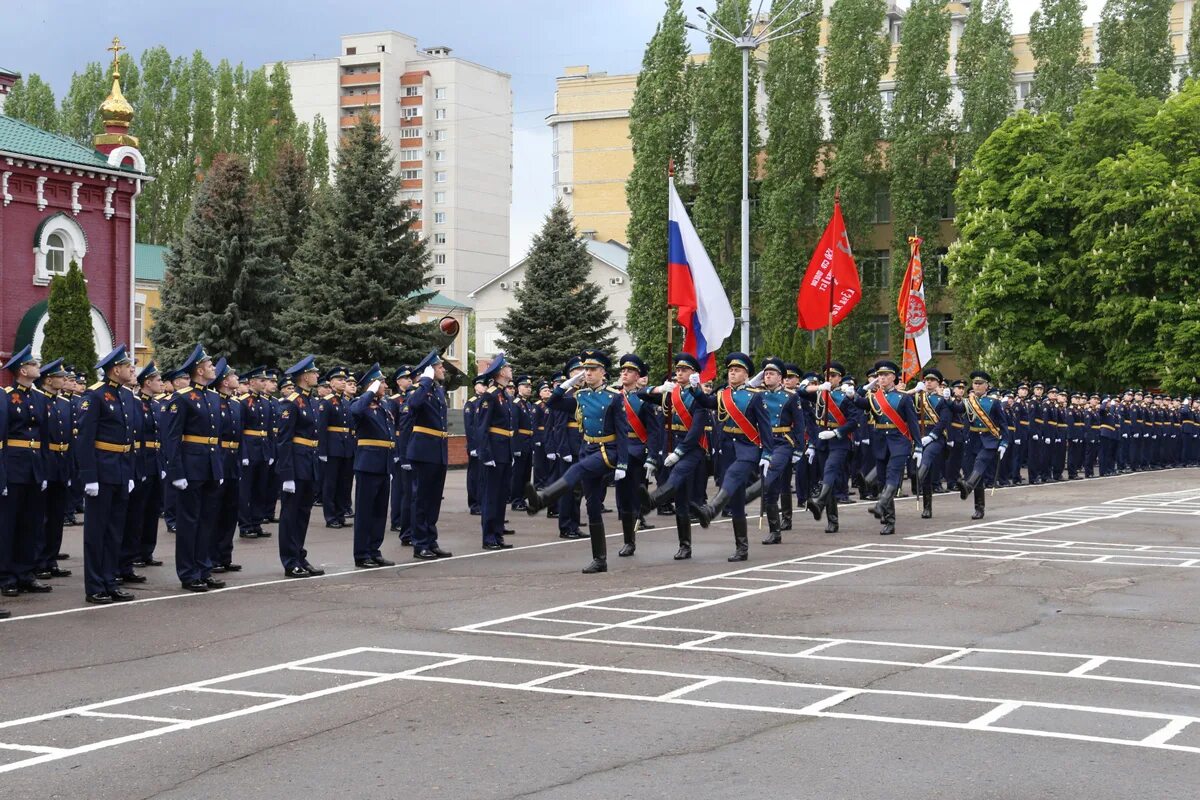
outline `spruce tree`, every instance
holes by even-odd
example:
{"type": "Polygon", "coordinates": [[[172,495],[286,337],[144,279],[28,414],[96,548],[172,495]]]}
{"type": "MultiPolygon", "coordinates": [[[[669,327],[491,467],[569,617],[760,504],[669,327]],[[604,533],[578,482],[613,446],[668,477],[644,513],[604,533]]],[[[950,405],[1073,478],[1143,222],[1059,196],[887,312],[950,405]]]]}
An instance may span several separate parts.
{"type": "Polygon", "coordinates": [[[499,327],[502,338],[498,344],[522,371],[537,375],[548,376],[561,369],[566,358],[586,348],[605,350],[615,360],[612,319],[599,286],[590,280],[591,262],[585,243],[578,238],[571,216],[561,202],[556,202],[546,217],[542,230],[535,236],[525,262],[523,283],[516,291],[517,305],[510,307],[499,327]]]}
{"type": "Polygon", "coordinates": [[[1129,79],[1139,94],[1163,98],[1170,92],[1174,61],[1170,29],[1173,0],[1107,0],[1103,10],[1099,27],[1100,68],[1113,70],[1129,79]]]}
{"type": "MultiPolygon", "coordinates": [[[[296,252],[303,242],[311,222],[314,199],[312,183],[308,172],[305,154],[288,142],[283,142],[276,156],[276,163],[267,183],[258,190],[259,200],[257,204],[256,235],[261,247],[261,255],[268,263],[268,272],[280,278],[271,287],[277,295],[273,308],[280,309],[289,305],[289,282],[282,278],[291,273],[296,252]]],[[[283,351],[265,355],[267,362],[283,356],[283,351]]],[[[271,318],[270,323],[277,326],[277,322],[271,318]]]]}
{"type": "Polygon", "coordinates": [[[427,248],[407,215],[407,204],[396,201],[401,182],[393,172],[394,159],[371,116],[364,112],[339,147],[334,183],[318,195],[305,236],[287,274],[289,304],[278,317],[294,352],[314,352],[328,361],[360,369],[374,362],[392,365],[417,361],[436,342],[432,324],[410,322],[433,292],[426,288],[430,266],[427,248]]]}
{"type": "Polygon", "coordinates": [[[76,261],[71,260],[67,274],[55,276],[50,283],[47,311],[48,317],[45,327],[41,351],[43,362],[62,357],[65,364],[70,364],[90,374],[98,359],[96,351],[91,320],[91,305],[84,276],[76,261]]]}
{"type": "MultiPolygon", "coordinates": [[[[797,318],[796,297],[816,236],[819,189],[815,173],[823,126],[819,107],[820,69],[817,52],[820,4],[815,0],[802,0],[794,11],[814,15],[800,29],[772,44],[763,82],[767,93],[766,124],[768,130],[765,173],[761,188],[763,249],[758,264],[760,290],[754,312],[760,331],[761,350],[790,358],[808,355],[795,347],[797,318]]],[[[810,341],[806,331],[798,337],[801,344],[810,341]]]]}
{"type": "Polygon", "coordinates": [[[630,112],[630,135],[634,164],[626,185],[626,198],[630,213],[627,234],[630,252],[631,307],[639,312],[628,315],[628,323],[635,346],[647,364],[655,370],[666,362],[666,284],[668,197],[667,186],[667,165],[672,159],[681,170],[684,164],[689,112],[685,70],[688,54],[681,0],[667,0],[665,13],[646,48],[630,112]]]}
{"type": "Polygon", "coordinates": [[[232,154],[218,157],[199,188],[180,241],[168,251],[161,306],[150,335],[164,364],[177,364],[198,341],[211,353],[224,355],[234,364],[254,364],[269,360],[279,354],[279,333],[273,318],[279,303],[279,276],[274,264],[262,255],[254,224],[255,198],[246,158],[232,154]]]}
{"type": "Polygon", "coordinates": [[[962,98],[962,117],[956,143],[956,158],[960,168],[968,165],[979,146],[1010,114],[1014,104],[1012,77],[1015,58],[1011,48],[1011,13],[1007,0],[986,0],[982,5],[967,16],[956,59],[956,66],[962,98]]]}
{"type": "Polygon", "coordinates": [[[1032,111],[1044,113],[1054,112],[1069,116],[1083,90],[1090,84],[1090,72],[1083,40],[1083,0],[1041,0],[1040,8],[1031,15],[1029,41],[1036,64],[1035,74],[1027,105],[1032,111]]]}
{"type": "Polygon", "coordinates": [[[53,90],[36,72],[31,74],[16,81],[10,90],[5,102],[4,114],[12,118],[24,121],[43,130],[58,131],[58,117],[53,90]]]}

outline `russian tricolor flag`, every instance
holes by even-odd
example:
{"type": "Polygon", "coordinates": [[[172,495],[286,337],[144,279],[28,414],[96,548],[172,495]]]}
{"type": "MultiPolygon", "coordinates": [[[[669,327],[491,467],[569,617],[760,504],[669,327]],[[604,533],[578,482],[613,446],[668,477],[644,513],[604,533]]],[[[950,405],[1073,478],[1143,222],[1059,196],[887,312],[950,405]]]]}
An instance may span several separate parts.
{"type": "Polygon", "coordinates": [[[716,378],[716,353],[735,326],[735,317],[726,293],[691,221],[671,179],[669,183],[669,214],[667,303],[677,308],[677,321],[685,330],[684,351],[695,356],[701,364],[703,381],[716,378]]]}

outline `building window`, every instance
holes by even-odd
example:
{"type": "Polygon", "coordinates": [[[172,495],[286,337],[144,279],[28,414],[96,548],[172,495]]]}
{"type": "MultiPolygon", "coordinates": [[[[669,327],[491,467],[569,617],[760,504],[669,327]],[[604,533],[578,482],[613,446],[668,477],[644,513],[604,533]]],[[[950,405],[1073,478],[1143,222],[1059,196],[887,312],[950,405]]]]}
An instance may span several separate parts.
{"type": "Polygon", "coordinates": [[[52,233],[46,239],[46,272],[52,275],[62,275],[66,273],[68,266],[66,256],[66,244],[62,235],[58,233],[52,233]]]}
{"type": "Polygon", "coordinates": [[[423,136],[421,127],[401,127],[401,138],[420,138],[423,136]]]}
{"type": "Polygon", "coordinates": [[[892,25],[891,34],[891,42],[894,44],[900,44],[902,32],[903,22],[897,21],[892,25]]]}
{"type": "Polygon", "coordinates": [[[443,183],[447,181],[447,171],[435,171],[435,183],[443,183]]]}
{"type": "Polygon", "coordinates": [[[1018,81],[1015,87],[1015,105],[1017,109],[1025,108],[1028,98],[1032,91],[1032,81],[1018,81]]]}
{"type": "Polygon", "coordinates": [[[414,86],[405,86],[405,96],[411,97],[418,96],[422,96],[422,87],[418,85],[414,86]]]}
{"type": "Polygon", "coordinates": [[[445,245],[447,241],[447,236],[444,232],[434,233],[433,239],[433,243],[439,245],[445,245]]]}
{"type": "Polygon", "coordinates": [[[953,220],[956,214],[956,206],[953,194],[953,189],[947,192],[940,210],[940,219],[947,220],[953,220]]]}
{"type": "Polygon", "coordinates": [[[443,351],[442,357],[457,358],[456,348],[455,346],[457,339],[457,337],[448,343],[443,351]]]}
{"type": "Polygon", "coordinates": [[[434,120],[447,120],[447,109],[443,108],[439,108],[435,109],[435,113],[434,120]]]}
{"type": "Polygon", "coordinates": [[[346,50],[346,55],[356,55],[356,47],[347,47],[346,50]]]}
{"type": "Polygon", "coordinates": [[[434,98],[439,100],[446,99],[447,95],[447,91],[445,87],[435,87],[434,92],[434,98]]]}
{"type": "Polygon", "coordinates": [[[134,307],[133,321],[134,333],[134,345],[137,347],[145,347],[144,337],[145,323],[145,303],[141,302],[135,302],[134,307]]]}
{"type": "Polygon", "coordinates": [[[863,285],[872,288],[888,288],[890,284],[891,273],[890,250],[876,250],[866,252],[859,260],[863,285]]]}
{"type": "Polygon", "coordinates": [[[443,150],[438,150],[434,152],[434,160],[440,162],[445,160],[446,152],[443,150]]]}
{"type": "Polygon", "coordinates": [[[422,116],[422,107],[418,106],[409,106],[403,108],[403,119],[412,119],[422,116]]]}
{"type": "Polygon", "coordinates": [[[951,333],[953,322],[953,314],[933,314],[930,319],[930,329],[931,349],[936,352],[953,352],[951,333]]]}
{"type": "Polygon", "coordinates": [[[435,265],[445,265],[447,262],[447,257],[445,253],[435,253],[433,261],[435,265]]]}
{"type": "Polygon", "coordinates": [[[438,204],[442,204],[446,202],[446,191],[438,191],[434,193],[434,202],[438,204]]]}
{"type": "Polygon", "coordinates": [[[887,190],[876,191],[874,202],[873,215],[870,222],[877,224],[887,223],[891,221],[891,215],[890,192],[887,190]]]}
{"type": "Polygon", "coordinates": [[[413,161],[422,160],[422,151],[419,149],[401,149],[401,161],[413,161]]]}
{"type": "Polygon", "coordinates": [[[447,220],[447,216],[446,212],[435,212],[434,216],[434,220],[435,224],[445,224],[447,220]]]}
{"type": "Polygon", "coordinates": [[[880,92],[883,112],[886,115],[891,113],[894,103],[896,94],[895,90],[884,90],[880,92]]]}
{"type": "Polygon", "coordinates": [[[934,285],[946,286],[949,282],[949,274],[946,262],[947,248],[939,248],[934,250],[925,265],[925,274],[927,283],[934,285]]]}
{"type": "Polygon", "coordinates": [[[434,135],[434,141],[448,141],[448,134],[447,130],[443,129],[436,129],[434,135]]]}
{"type": "Polygon", "coordinates": [[[422,216],[421,209],[417,208],[413,208],[405,208],[402,212],[402,218],[406,220],[420,220],[422,216]]]}
{"type": "Polygon", "coordinates": [[[432,279],[432,284],[436,286],[445,286],[447,282],[446,276],[442,275],[435,275],[432,279]]]}
{"type": "Polygon", "coordinates": [[[872,318],[871,327],[873,347],[876,352],[885,353],[890,351],[890,321],[886,315],[877,315],[872,318]]]}
{"type": "Polygon", "coordinates": [[[73,218],[62,212],[57,212],[46,219],[39,225],[33,249],[35,265],[33,280],[34,285],[47,285],[55,275],[62,275],[67,272],[72,261],[76,262],[84,270],[84,258],[87,253],[87,239],[82,229],[73,218]]]}
{"type": "Polygon", "coordinates": [[[423,170],[419,169],[404,169],[400,171],[402,179],[407,180],[414,180],[421,179],[423,170]]]}

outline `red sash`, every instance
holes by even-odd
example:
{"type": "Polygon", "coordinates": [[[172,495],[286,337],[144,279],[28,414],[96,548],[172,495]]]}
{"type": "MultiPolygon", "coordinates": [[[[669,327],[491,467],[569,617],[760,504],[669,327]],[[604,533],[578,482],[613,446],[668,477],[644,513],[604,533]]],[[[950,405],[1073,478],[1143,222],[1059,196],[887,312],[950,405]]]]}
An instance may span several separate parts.
{"type": "Polygon", "coordinates": [[[839,427],[846,425],[846,417],[834,400],[830,391],[825,391],[825,408],[827,413],[831,414],[839,427]]]}
{"type": "Polygon", "coordinates": [[[912,436],[908,428],[896,410],[891,406],[886,397],[886,393],[881,388],[875,391],[874,399],[882,412],[911,443],[912,436]]]}
{"type": "MultiPolygon", "coordinates": [[[[681,386],[677,383],[672,390],[672,405],[674,413],[678,415],[683,425],[690,431],[692,426],[693,418],[683,399],[681,386]]],[[[708,445],[706,435],[702,435],[700,441],[700,446],[707,451],[708,445]]]]}
{"type": "Polygon", "coordinates": [[[627,420],[631,428],[644,445],[648,439],[648,433],[646,428],[633,408],[628,398],[628,395],[624,395],[624,406],[627,420]]]}
{"type": "Polygon", "coordinates": [[[743,434],[756,446],[761,446],[761,438],[757,430],[750,422],[737,405],[733,397],[733,391],[731,387],[726,387],[721,393],[724,407],[730,417],[737,425],[743,434]]]}

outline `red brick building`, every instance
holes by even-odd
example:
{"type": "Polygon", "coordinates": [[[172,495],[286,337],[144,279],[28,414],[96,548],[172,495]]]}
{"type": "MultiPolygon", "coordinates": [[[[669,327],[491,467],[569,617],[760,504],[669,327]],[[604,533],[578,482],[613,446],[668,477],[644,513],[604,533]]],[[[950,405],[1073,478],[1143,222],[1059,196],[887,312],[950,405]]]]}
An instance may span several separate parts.
{"type": "Polygon", "coordinates": [[[42,342],[50,278],[66,271],[72,260],[78,262],[87,281],[97,354],[107,353],[115,344],[133,341],[134,259],[137,196],[148,178],[137,140],[127,134],[133,111],[121,93],[118,74],[101,109],[107,132],[95,137],[94,148],[0,115],[0,359],[31,342],[37,354],[42,342]]]}

